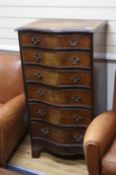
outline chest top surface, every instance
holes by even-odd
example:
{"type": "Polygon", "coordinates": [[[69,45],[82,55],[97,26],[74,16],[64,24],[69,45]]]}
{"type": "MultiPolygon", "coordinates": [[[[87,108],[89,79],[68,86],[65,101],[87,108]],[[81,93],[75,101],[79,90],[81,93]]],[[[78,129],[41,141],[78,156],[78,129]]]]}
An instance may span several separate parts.
{"type": "Polygon", "coordinates": [[[101,30],[102,28],[106,23],[106,21],[104,20],[95,20],[81,19],[83,20],[79,19],[49,19],[51,18],[47,19],[43,19],[42,18],[38,19],[38,20],[21,27],[20,27],[15,30],[21,31],[23,30],[28,31],[30,30],[44,32],[57,32],[55,33],[60,32],[86,32],[93,33],[101,30]]]}

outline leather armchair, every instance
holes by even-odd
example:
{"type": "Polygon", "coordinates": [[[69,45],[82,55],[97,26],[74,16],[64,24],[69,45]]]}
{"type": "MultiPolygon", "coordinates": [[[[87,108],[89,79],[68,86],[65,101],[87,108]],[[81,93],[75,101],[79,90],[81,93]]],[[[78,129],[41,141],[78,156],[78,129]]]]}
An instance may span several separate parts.
{"type": "Polygon", "coordinates": [[[94,119],[89,126],[86,131],[84,138],[84,152],[88,170],[89,171],[89,175],[116,175],[116,77],[115,80],[115,84],[113,100],[113,106],[111,111],[108,111],[101,114],[94,119]]]}
{"type": "Polygon", "coordinates": [[[5,166],[7,161],[18,143],[27,129],[28,124],[27,119],[25,114],[24,116],[25,106],[25,97],[24,93],[22,80],[21,63],[19,57],[19,56],[11,54],[0,53],[0,166],[5,166]]]}

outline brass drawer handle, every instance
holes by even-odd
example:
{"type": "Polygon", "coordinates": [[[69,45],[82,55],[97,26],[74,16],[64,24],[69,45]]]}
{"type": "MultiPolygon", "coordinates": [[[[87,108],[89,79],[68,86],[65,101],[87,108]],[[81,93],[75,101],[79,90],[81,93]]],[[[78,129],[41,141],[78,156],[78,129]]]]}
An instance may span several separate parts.
{"type": "Polygon", "coordinates": [[[79,61],[80,63],[80,59],[76,57],[72,57],[74,58],[71,58],[71,62],[73,65],[78,63],[79,61]]]}
{"type": "Polygon", "coordinates": [[[74,96],[70,98],[75,102],[79,102],[81,99],[81,97],[79,96],[74,96]]]}
{"type": "Polygon", "coordinates": [[[38,91],[36,92],[37,96],[42,97],[45,95],[45,92],[41,91],[38,91]]]}
{"type": "Polygon", "coordinates": [[[43,77],[43,75],[41,73],[37,72],[36,71],[33,75],[34,77],[38,79],[42,79],[43,77]]]}
{"type": "Polygon", "coordinates": [[[31,40],[33,45],[36,45],[40,43],[40,40],[36,37],[32,37],[32,39],[31,40]]]}
{"type": "Polygon", "coordinates": [[[69,45],[72,47],[79,46],[80,42],[79,41],[71,40],[70,42],[69,40],[69,45]]]}
{"type": "Polygon", "coordinates": [[[37,110],[39,111],[37,112],[40,117],[42,117],[46,115],[47,113],[41,110],[37,110]]]}
{"type": "Polygon", "coordinates": [[[72,82],[76,83],[80,82],[81,78],[77,76],[76,76],[69,78],[73,81],[72,82]]]}
{"type": "Polygon", "coordinates": [[[41,132],[43,135],[47,135],[49,133],[48,129],[44,128],[43,129],[42,127],[41,132]]]}
{"type": "Polygon", "coordinates": [[[83,136],[81,135],[74,135],[74,138],[76,142],[81,142],[83,138],[83,136]]]}
{"type": "Polygon", "coordinates": [[[36,54],[36,55],[33,56],[33,59],[37,62],[41,60],[41,56],[36,54]]]}
{"type": "Polygon", "coordinates": [[[72,117],[73,120],[77,122],[80,122],[78,121],[82,120],[82,116],[78,115],[79,114],[74,114],[72,117]]]}

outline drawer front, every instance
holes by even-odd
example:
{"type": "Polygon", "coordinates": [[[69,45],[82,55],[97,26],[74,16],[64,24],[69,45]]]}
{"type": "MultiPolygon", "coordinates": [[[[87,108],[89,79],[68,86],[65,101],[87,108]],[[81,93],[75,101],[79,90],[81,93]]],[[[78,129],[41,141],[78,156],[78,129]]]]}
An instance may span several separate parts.
{"type": "Polygon", "coordinates": [[[33,84],[28,84],[27,87],[27,91],[28,99],[33,100],[38,100],[45,103],[60,105],[74,105],[91,106],[92,104],[91,96],[91,92],[90,90],[76,89],[61,89],[51,88],[43,86],[37,85],[39,86],[31,85],[33,84]]]}
{"type": "MultiPolygon", "coordinates": [[[[48,141],[50,140],[40,139],[42,138],[34,139],[32,137],[31,143],[32,141],[32,145],[35,145],[37,147],[41,147],[45,149],[45,150],[49,150],[49,151],[58,155],[59,154],[63,156],[71,156],[75,155],[74,156],[79,154],[80,156],[80,154],[83,155],[83,147],[82,145],[84,144],[71,144],[73,145],[67,144],[59,144],[52,142],[48,141]]],[[[33,146],[32,147],[33,149],[33,146]]]]}
{"type": "Polygon", "coordinates": [[[28,63],[35,64],[39,65],[52,67],[57,68],[74,68],[72,67],[79,68],[85,68],[90,69],[91,67],[91,62],[90,53],[88,52],[73,51],[63,52],[55,52],[39,50],[34,48],[30,48],[26,47],[28,48],[22,48],[22,56],[24,63],[28,63]]]}
{"type": "Polygon", "coordinates": [[[85,34],[81,35],[43,35],[36,33],[38,34],[31,32],[29,33],[24,33],[20,34],[20,41],[22,45],[26,45],[35,46],[42,48],[62,48],[60,49],[67,48],[65,49],[79,48],[90,49],[90,36],[88,35],[83,35],[85,34]]]}
{"type": "Polygon", "coordinates": [[[28,103],[28,107],[31,119],[31,120],[44,121],[53,124],[63,126],[73,126],[73,125],[77,126],[79,125],[88,126],[90,122],[92,119],[92,114],[91,110],[86,109],[68,108],[56,108],[49,105],[49,106],[44,104],[38,103],[34,104],[30,103],[28,103]]]}
{"type": "Polygon", "coordinates": [[[43,68],[30,66],[26,66],[25,69],[26,80],[28,80],[42,83],[43,84],[55,86],[74,86],[87,87],[91,87],[91,73],[90,71],[78,70],[60,70],[45,69],[43,68]]]}
{"type": "Polygon", "coordinates": [[[31,125],[31,132],[33,140],[35,138],[41,138],[49,140],[57,143],[66,144],[81,144],[83,140],[83,138],[86,128],[81,127],[77,128],[69,127],[62,128],[64,127],[55,127],[55,126],[42,123],[39,122],[37,123],[32,122],[31,125]]]}

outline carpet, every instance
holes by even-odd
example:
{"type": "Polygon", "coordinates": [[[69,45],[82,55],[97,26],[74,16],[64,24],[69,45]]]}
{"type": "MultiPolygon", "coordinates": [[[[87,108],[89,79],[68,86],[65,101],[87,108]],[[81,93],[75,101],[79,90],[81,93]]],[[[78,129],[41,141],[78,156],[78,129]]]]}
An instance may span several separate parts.
{"type": "Polygon", "coordinates": [[[20,173],[24,175],[47,175],[47,174],[40,172],[39,173],[36,171],[34,171],[30,169],[26,169],[19,166],[14,165],[9,163],[6,167],[6,169],[19,173],[20,173]]]}

